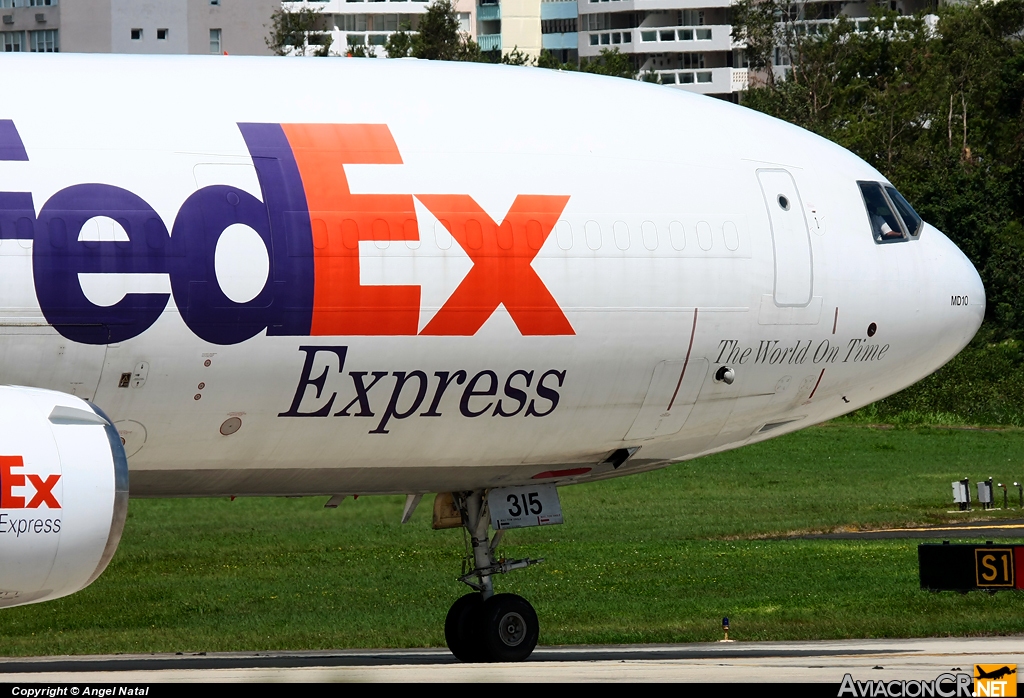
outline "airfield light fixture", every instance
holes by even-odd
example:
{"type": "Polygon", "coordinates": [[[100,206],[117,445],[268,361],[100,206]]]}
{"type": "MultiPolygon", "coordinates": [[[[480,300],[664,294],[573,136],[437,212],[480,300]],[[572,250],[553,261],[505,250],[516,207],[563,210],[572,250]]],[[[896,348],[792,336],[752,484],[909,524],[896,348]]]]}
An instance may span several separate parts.
{"type": "Polygon", "coordinates": [[[1021,483],[1016,481],[1012,484],[1018,488],[1019,500],[1019,508],[1024,509],[1024,485],[1021,485],[1021,483]]]}
{"type": "Polygon", "coordinates": [[[1007,488],[1005,484],[998,482],[997,487],[1001,488],[1003,492],[1003,508],[1004,510],[1008,509],[1007,496],[1007,488]]]}

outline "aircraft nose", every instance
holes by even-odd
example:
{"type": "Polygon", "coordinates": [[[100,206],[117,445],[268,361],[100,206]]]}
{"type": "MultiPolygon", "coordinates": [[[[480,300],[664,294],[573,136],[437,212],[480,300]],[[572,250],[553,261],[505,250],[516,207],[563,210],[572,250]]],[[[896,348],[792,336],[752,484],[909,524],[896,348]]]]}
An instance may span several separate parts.
{"type": "Polygon", "coordinates": [[[985,289],[978,271],[970,260],[947,236],[933,226],[925,224],[920,240],[928,249],[923,271],[929,280],[927,284],[930,288],[928,301],[922,309],[931,316],[929,324],[932,328],[940,365],[949,360],[963,349],[977,333],[984,319],[986,304],[985,289]]]}

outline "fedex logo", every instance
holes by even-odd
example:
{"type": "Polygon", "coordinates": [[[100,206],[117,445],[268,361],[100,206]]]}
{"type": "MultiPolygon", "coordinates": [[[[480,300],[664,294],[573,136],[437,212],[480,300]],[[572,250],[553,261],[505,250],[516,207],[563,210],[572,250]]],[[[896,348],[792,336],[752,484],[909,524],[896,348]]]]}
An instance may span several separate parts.
{"type": "MultiPolygon", "coordinates": [[[[237,125],[251,154],[263,195],[263,201],[234,186],[218,185],[201,188],[181,205],[170,232],[150,205],[128,190],[103,184],[78,184],[56,192],[36,214],[31,192],[0,192],[0,239],[33,239],[33,273],[37,297],[46,320],[68,339],[87,344],[109,344],[138,336],[153,324],[169,303],[169,294],[132,293],[108,307],[94,305],[82,292],[79,273],[168,273],[175,302],[188,328],[207,341],[228,346],[265,332],[278,336],[423,335],[473,336],[500,306],[504,306],[522,335],[574,335],[572,325],[531,264],[568,203],[569,196],[519,195],[502,221],[493,221],[469,195],[415,195],[445,227],[474,263],[471,270],[424,328],[419,330],[420,286],[361,286],[359,241],[418,241],[419,233],[412,194],[351,194],[344,167],[353,164],[402,164],[401,154],[386,124],[282,124],[242,123],[237,125]],[[247,225],[263,239],[271,262],[267,282],[257,297],[240,304],[227,297],[217,282],[213,257],[222,231],[235,224],[247,225]],[[100,215],[116,220],[128,234],[128,241],[102,242],[78,239],[85,222],[100,215]]],[[[29,160],[13,122],[0,120],[0,160],[29,160]]]]}
{"type": "Polygon", "coordinates": [[[36,474],[24,474],[19,472],[24,466],[22,456],[0,456],[0,509],[35,509],[44,506],[53,510],[62,508],[52,491],[61,478],[60,474],[49,475],[44,477],[36,474]],[[28,498],[22,493],[15,494],[15,489],[21,490],[28,487],[34,488],[34,494],[28,498]]]}

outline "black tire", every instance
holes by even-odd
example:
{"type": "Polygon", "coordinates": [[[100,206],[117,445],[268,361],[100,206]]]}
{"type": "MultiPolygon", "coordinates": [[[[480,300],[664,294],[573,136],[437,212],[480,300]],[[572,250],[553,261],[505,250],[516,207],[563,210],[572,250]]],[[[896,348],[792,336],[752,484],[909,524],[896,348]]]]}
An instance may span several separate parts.
{"type": "Polygon", "coordinates": [[[491,597],[482,604],[477,613],[477,629],[479,633],[479,644],[485,652],[488,660],[494,662],[520,662],[528,658],[536,646],[539,635],[539,625],[536,613],[530,604],[523,598],[513,594],[499,594],[491,597]]]}
{"type": "Polygon", "coordinates": [[[478,612],[483,603],[482,594],[474,592],[461,597],[450,607],[445,622],[445,637],[447,646],[456,658],[464,662],[480,662],[485,660],[477,635],[477,620],[478,612]]]}

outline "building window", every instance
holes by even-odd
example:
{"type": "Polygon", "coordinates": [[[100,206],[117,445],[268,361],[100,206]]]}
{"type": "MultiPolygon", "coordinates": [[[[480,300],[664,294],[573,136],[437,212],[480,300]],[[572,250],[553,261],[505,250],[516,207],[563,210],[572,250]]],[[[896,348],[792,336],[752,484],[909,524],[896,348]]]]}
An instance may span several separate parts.
{"type": "Polygon", "coordinates": [[[358,14],[350,15],[339,16],[337,24],[338,28],[344,31],[349,32],[356,31],[363,32],[368,30],[367,14],[358,14]]]}
{"type": "Polygon", "coordinates": [[[541,30],[542,34],[551,34],[572,33],[577,31],[577,18],[567,18],[565,19],[541,20],[541,30]]]}
{"type": "Polygon", "coordinates": [[[680,61],[680,66],[684,69],[696,69],[705,67],[705,57],[703,53],[684,53],[679,55],[680,61]]]}
{"type": "Polygon", "coordinates": [[[219,6],[220,4],[220,0],[209,0],[209,4],[212,6],[219,6]]]}
{"type": "Polygon", "coordinates": [[[30,36],[31,52],[59,52],[58,37],[58,30],[52,29],[48,30],[31,31],[30,36]]]}
{"type": "Polygon", "coordinates": [[[161,29],[157,29],[156,37],[158,41],[163,41],[167,39],[168,35],[168,29],[165,28],[161,29]]]}
{"type": "Polygon", "coordinates": [[[141,41],[143,37],[143,30],[140,28],[132,28],[131,31],[131,41],[141,41]]]}
{"type": "Polygon", "coordinates": [[[705,14],[703,10],[682,10],[680,13],[680,24],[683,26],[700,26],[705,24],[705,14]]]}
{"type": "Polygon", "coordinates": [[[28,0],[27,6],[32,7],[57,6],[59,0],[28,0]]]}
{"type": "Polygon", "coordinates": [[[0,42],[2,42],[2,48],[3,52],[20,52],[24,51],[24,36],[23,32],[0,32],[0,42]]]}
{"type": "Polygon", "coordinates": [[[209,33],[210,35],[210,54],[217,54],[221,53],[222,39],[222,30],[219,28],[212,28],[209,33]]]}

